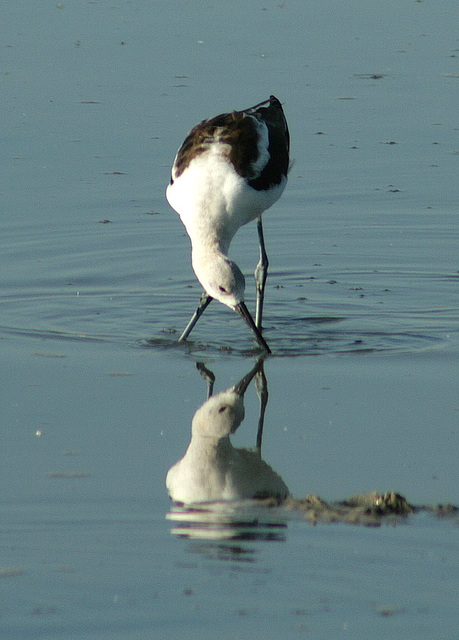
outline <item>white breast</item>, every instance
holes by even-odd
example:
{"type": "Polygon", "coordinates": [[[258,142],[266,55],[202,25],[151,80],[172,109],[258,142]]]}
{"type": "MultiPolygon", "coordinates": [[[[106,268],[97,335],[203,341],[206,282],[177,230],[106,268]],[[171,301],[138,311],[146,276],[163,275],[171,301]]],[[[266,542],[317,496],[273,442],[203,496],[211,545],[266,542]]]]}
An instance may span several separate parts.
{"type": "Polygon", "coordinates": [[[194,159],[180,176],[167,188],[166,195],[169,203],[180,216],[190,238],[196,242],[201,237],[208,237],[218,233],[225,239],[228,246],[239,227],[255,219],[278,200],[285,187],[287,181],[285,177],[280,184],[268,190],[258,191],[250,187],[244,179],[237,174],[224,152],[227,145],[210,145],[209,151],[201,154],[194,159]]]}

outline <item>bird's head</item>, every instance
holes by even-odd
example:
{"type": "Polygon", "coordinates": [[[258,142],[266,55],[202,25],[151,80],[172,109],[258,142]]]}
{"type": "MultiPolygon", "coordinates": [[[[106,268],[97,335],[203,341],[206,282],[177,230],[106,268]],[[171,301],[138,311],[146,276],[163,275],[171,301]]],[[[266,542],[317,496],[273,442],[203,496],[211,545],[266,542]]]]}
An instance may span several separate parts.
{"type": "Polygon", "coordinates": [[[228,390],[211,397],[200,407],[193,417],[192,426],[192,436],[219,439],[224,438],[235,432],[243,420],[245,413],[243,401],[243,397],[232,390],[228,390]]]}
{"type": "Polygon", "coordinates": [[[257,373],[262,370],[263,364],[263,359],[259,359],[251,371],[232,387],[209,398],[198,410],[193,417],[192,426],[192,436],[208,437],[218,439],[224,438],[235,432],[242,422],[245,415],[244,402],[244,395],[250,383],[257,373]]]}
{"type": "Polygon", "coordinates": [[[235,262],[217,252],[216,254],[209,254],[201,259],[193,260],[193,267],[198,279],[207,293],[212,297],[229,307],[233,309],[244,300],[245,282],[244,276],[235,262]]]}

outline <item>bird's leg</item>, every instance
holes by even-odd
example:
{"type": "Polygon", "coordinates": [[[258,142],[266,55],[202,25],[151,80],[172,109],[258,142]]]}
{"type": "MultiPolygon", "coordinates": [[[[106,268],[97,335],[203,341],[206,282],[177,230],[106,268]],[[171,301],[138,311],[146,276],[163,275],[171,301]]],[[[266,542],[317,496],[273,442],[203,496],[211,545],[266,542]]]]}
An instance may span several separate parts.
{"type": "Polygon", "coordinates": [[[255,322],[257,327],[261,332],[262,328],[262,320],[265,284],[267,277],[269,263],[265,247],[262,220],[260,215],[257,220],[257,229],[259,238],[260,254],[260,258],[255,270],[256,290],[256,311],[255,322]]]}
{"type": "Polygon", "coordinates": [[[199,305],[190,320],[185,329],[181,335],[178,341],[179,342],[185,341],[188,337],[197,322],[204,311],[213,299],[212,297],[205,292],[203,292],[200,301],[199,305]]]}
{"type": "Polygon", "coordinates": [[[205,367],[204,363],[198,362],[196,366],[201,375],[207,383],[207,400],[212,396],[215,379],[215,375],[210,370],[205,367]]]}
{"type": "Polygon", "coordinates": [[[263,363],[262,361],[260,369],[256,372],[255,381],[256,390],[260,401],[260,411],[256,444],[256,450],[261,456],[261,450],[264,422],[265,413],[268,401],[268,393],[267,380],[264,372],[263,363]]]}

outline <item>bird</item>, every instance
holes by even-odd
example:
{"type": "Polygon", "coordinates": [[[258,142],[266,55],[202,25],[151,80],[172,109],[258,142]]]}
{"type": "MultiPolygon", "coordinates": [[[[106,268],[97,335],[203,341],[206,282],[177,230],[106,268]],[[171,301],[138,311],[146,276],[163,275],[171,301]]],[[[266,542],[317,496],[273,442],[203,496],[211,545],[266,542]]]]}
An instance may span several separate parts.
{"type": "Polygon", "coordinates": [[[286,186],[289,163],[290,135],[281,102],[272,94],[269,99],[247,109],[221,114],[202,121],[189,132],[174,159],[166,197],[172,208],[178,213],[191,241],[193,271],[204,290],[196,310],[178,341],[186,340],[200,317],[214,298],[237,312],[249,326],[260,346],[269,354],[271,350],[262,335],[262,320],[265,284],[269,264],[265,246],[261,214],[279,199],[286,186]],[[260,250],[260,258],[255,271],[256,289],[256,315],[253,319],[244,301],[245,279],[237,264],[228,257],[230,243],[239,228],[256,219],[260,250]]]}
{"type": "Polygon", "coordinates": [[[260,369],[259,363],[238,383],[225,391],[209,397],[196,412],[192,421],[191,440],[184,456],[168,470],[166,477],[166,485],[170,498],[176,503],[187,505],[199,503],[251,499],[275,498],[280,502],[289,496],[289,490],[282,478],[262,459],[260,446],[253,450],[233,447],[230,439],[244,419],[244,394],[252,379],[260,369]]]}

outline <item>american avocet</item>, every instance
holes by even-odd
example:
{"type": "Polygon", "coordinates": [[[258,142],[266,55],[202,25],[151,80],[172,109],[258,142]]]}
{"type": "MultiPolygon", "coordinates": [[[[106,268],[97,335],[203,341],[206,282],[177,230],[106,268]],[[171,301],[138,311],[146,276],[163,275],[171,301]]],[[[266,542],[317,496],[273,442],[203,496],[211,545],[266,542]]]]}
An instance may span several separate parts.
{"type": "Polygon", "coordinates": [[[262,372],[262,363],[258,363],[239,383],[229,389],[210,397],[198,410],[193,417],[191,441],[183,458],[170,468],[166,477],[166,484],[170,497],[174,502],[186,504],[217,501],[265,498],[273,497],[279,500],[285,499],[290,492],[281,477],[261,458],[261,435],[260,424],[257,440],[257,448],[253,450],[233,447],[230,437],[237,429],[244,418],[243,396],[250,382],[257,373],[262,372]]]}
{"type": "Polygon", "coordinates": [[[268,264],[264,241],[261,214],[278,200],[286,186],[289,161],[289,132],[281,103],[272,95],[268,100],[248,109],[223,114],[203,121],[191,130],[175,157],[170,183],[166,191],[167,201],[179,214],[191,240],[193,269],[204,290],[198,307],[178,341],[186,340],[197,321],[213,298],[238,312],[248,324],[260,345],[270,354],[270,350],[261,333],[264,293],[268,264]],[[257,218],[260,249],[260,259],[255,271],[257,298],[255,323],[244,302],[245,279],[237,264],[228,258],[230,242],[240,227],[257,218]]]}

